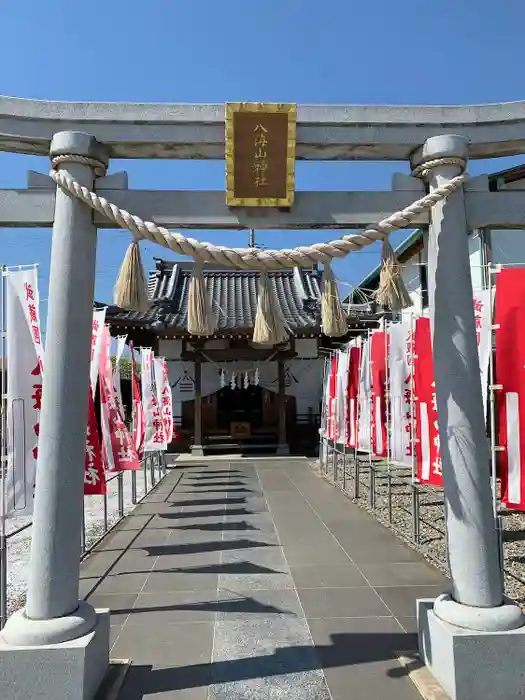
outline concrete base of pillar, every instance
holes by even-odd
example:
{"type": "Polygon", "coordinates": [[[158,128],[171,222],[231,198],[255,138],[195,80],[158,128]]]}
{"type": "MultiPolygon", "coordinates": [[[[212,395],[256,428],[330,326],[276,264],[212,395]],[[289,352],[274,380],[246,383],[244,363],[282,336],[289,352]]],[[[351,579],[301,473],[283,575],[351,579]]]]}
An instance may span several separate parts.
{"type": "Polygon", "coordinates": [[[290,453],[290,449],[288,444],[281,444],[277,446],[276,454],[279,455],[283,456],[291,454],[290,453]]]}
{"type": "Polygon", "coordinates": [[[202,445],[192,445],[191,450],[191,455],[194,456],[199,457],[203,457],[204,455],[204,450],[202,445]]]}
{"type": "Polygon", "coordinates": [[[41,646],[14,646],[7,644],[0,636],[0,699],[5,700],[83,700],[93,700],[105,676],[109,666],[109,635],[110,619],[109,610],[97,610],[97,625],[88,635],[66,642],[41,646]]]}
{"type": "Polygon", "coordinates": [[[457,627],[441,620],[434,611],[434,599],[417,601],[419,649],[422,660],[445,692],[453,700],[517,700],[525,697],[525,627],[503,632],[483,632],[457,627]]]}

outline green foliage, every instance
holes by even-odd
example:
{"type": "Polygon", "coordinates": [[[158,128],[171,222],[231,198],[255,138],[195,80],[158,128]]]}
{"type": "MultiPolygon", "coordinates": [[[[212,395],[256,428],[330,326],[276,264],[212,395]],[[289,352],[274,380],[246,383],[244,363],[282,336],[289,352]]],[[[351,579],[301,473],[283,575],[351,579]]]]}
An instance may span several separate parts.
{"type": "MultiPolygon", "coordinates": [[[[131,380],[132,376],[132,364],[130,359],[122,358],[120,362],[120,372],[122,380],[131,380]]],[[[111,357],[113,369],[115,366],[115,357],[111,357]]],[[[136,366],[138,376],[140,374],[140,365],[136,366]]]]}

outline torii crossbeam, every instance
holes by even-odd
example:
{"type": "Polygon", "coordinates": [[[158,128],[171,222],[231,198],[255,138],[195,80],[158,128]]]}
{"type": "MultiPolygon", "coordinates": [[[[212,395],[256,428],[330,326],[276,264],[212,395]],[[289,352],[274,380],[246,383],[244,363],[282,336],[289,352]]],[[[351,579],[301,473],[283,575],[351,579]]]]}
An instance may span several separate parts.
{"type": "MultiPolygon", "coordinates": [[[[297,113],[297,158],[305,160],[406,160],[421,173],[422,180],[396,175],[392,193],[299,193],[290,212],[229,210],[222,193],[127,191],[125,175],[98,178],[94,164],[105,165],[112,158],[222,159],[225,147],[223,105],[57,103],[0,97],[0,150],[62,157],[57,170],[124,209],[166,227],[197,228],[357,228],[373,223],[421,198],[426,187],[432,192],[460,176],[470,158],[489,158],[525,153],[525,103],[451,107],[298,106],[297,113]]],[[[419,606],[420,648],[423,659],[452,699],[465,700],[468,686],[477,688],[476,700],[501,700],[522,694],[522,669],[525,661],[524,620],[519,607],[503,598],[497,538],[493,521],[488,452],[479,377],[468,248],[468,230],[488,226],[525,228],[525,192],[489,192],[485,177],[468,180],[412,223],[429,227],[429,296],[446,509],[452,592],[419,606]]],[[[79,550],[84,471],[73,466],[83,464],[97,227],[114,226],[62,188],[53,189],[49,179],[31,175],[29,190],[0,191],[0,226],[53,226],[45,384],[42,407],[30,576],[26,608],[12,616],[0,638],[0,678],[15,686],[26,700],[37,698],[35,683],[48,683],[47,700],[92,700],[108,663],[107,611],[96,611],[78,599],[79,550]],[[77,675],[65,672],[72,662],[77,675]],[[50,671],[37,677],[36,668],[50,671]]]]}

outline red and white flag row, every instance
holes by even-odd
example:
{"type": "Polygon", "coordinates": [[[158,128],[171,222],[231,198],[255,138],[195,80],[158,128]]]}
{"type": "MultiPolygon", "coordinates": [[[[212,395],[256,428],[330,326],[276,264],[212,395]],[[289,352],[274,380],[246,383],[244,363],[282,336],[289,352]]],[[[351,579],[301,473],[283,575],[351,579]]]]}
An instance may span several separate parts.
{"type": "MultiPolygon", "coordinates": [[[[92,324],[90,386],[88,397],[84,475],[84,495],[101,495],[106,493],[106,472],[112,472],[139,469],[143,452],[165,450],[174,437],[171,390],[166,360],[154,357],[151,349],[142,349],[141,366],[142,397],[135,362],[134,349],[130,342],[132,373],[132,431],[127,428],[121,388],[120,364],[127,337],[118,337],[114,370],[110,352],[111,341],[109,329],[105,324],[106,309],[94,310],[92,324]],[[94,405],[98,379],[100,396],[100,429],[94,405]]],[[[37,266],[29,268],[4,271],[7,319],[6,326],[7,380],[6,435],[5,501],[0,506],[6,517],[32,515],[38,452],[39,425],[44,373],[44,350],[40,326],[37,266]]]]}
{"type": "MultiPolygon", "coordinates": [[[[393,463],[413,467],[419,482],[439,486],[443,484],[432,352],[430,320],[424,316],[413,320],[390,325],[387,329],[374,331],[366,338],[358,338],[332,356],[326,373],[324,399],[326,414],[325,430],[327,438],[378,457],[389,458],[393,463]]],[[[492,333],[492,317],[489,290],[482,290],[473,300],[476,321],[481,381],[486,415],[489,364],[492,333]]],[[[525,349],[521,362],[512,362],[513,370],[507,369],[515,384],[521,375],[514,370],[518,365],[525,370],[525,349]]],[[[517,328],[509,332],[509,352],[519,353],[517,340],[517,328]]],[[[510,428],[508,433],[513,446],[508,455],[515,455],[517,443],[510,428]]],[[[516,328],[525,327],[525,308],[522,319],[516,317],[516,328]]],[[[510,399],[510,408],[515,414],[517,399],[510,399]]],[[[525,505],[525,475],[520,485],[525,505]]],[[[525,441],[525,403],[523,409],[523,438],[525,441]]],[[[523,372],[522,389],[525,402],[525,372],[523,372]]],[[[497,299],[505,296],[498,285],[497,299]]],[[[508,424],[517,426],[519,422],[515,417],[508,424]]],[[[525,269],[523,272],[523,290],[525,299],[525,269]]],[[[502,363],[510,369],[510,362],[502,363]]],[[[498,381],[504,381],[498,373],[498,381]]]]}

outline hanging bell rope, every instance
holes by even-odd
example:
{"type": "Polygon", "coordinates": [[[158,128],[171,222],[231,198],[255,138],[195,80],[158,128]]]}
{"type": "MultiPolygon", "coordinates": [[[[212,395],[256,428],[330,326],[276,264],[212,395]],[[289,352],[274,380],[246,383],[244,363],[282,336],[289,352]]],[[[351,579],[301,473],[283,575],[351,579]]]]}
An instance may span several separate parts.
{"type": "Polygon", "coordinates": [[[274,345],[282,343],[289,339],[290,333],[288,326],[281,313],[280,306],[276,297],[272,293],[270,277],[266,271],[262,271],[259,278],[257,307],[253,335],[253,342],[262,345],[274,345]]]}
{"type": "Polygon", "coordinates": [[[342,337],[347,333],[348,329],[347,321],[342,306],[338,289],[331,266],[330,262],[325,262],[322,278],[322,294],[321,311],[322,329],[324,334],[331,337],[342,337]]]}

